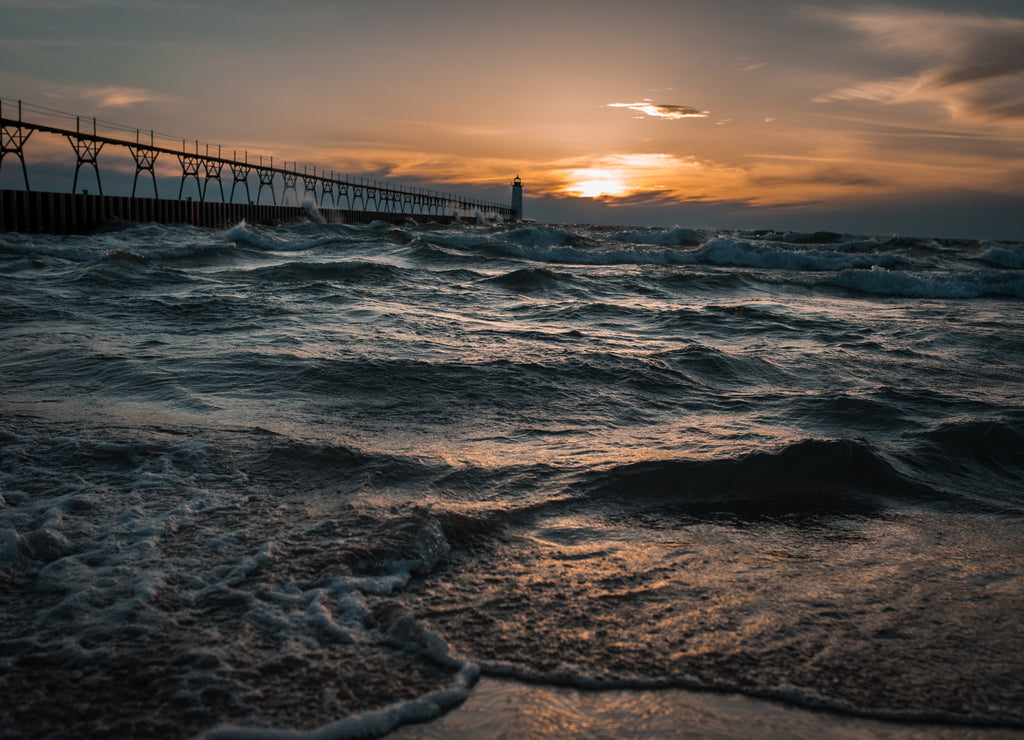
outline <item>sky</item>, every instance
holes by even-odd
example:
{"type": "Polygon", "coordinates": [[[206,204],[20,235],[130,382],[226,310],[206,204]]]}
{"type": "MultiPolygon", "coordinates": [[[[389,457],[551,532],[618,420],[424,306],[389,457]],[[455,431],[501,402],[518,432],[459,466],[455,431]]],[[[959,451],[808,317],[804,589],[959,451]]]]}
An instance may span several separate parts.
{"type": "MultiPolygon", "coordinates": [[[[0,0],[0,97],[187,139],[361,176],[507,202],[515,175],[523,179],[526,216],[541,222],[838,231],[851,233],[1024,240],[1024,5],[1018,0],[860,2],[767,0],[474,0],[204,0],[0,0]]],[[[40,134],[25,149],[34,189],[69,189],[75,158],[66,140],[40,134]]],[[[105,150],[98,159],[105,182],[131,181],[134,167],[123,151],[105,150]]],[[[180,181],[180,166],[166,156],[157,162],[164,196],[180,181]]],[[[0,170],[0,187],[21,187],[19,164],[9,155],[0,170]]]]}

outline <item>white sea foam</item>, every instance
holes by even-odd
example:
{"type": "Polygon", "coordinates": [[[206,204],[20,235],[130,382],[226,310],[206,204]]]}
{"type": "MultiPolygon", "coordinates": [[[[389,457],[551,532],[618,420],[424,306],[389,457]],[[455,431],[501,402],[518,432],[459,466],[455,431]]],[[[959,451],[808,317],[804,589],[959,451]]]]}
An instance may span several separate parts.
{"type": "Polygon", "coordinates": [[[242,222],[223,233],[226,239],[234,243],[243,243],[256,248],[274,252],[302,252],[348,240],[357,227],[322,227],[331,229],[337,233],[311,239],[303,238],[290,231],[280,235],[271,229],[260,227],[254,227],[242,222]]]}
{"type": "Polygon", "coordinates": [[[778,244],[723,238],[710,240],[696,252],[697,261],[724,266],[751,267],[805,271],[820,271],[870,267],[882,265],[890,266],[907,264],[907,259],[891,252],[869,253],[851,253],[845,250],[830,250],[826,248],[778,244]]]}
{"type": "MultiPolygon", "coordinates": [[[[20,492],[35,476],[24,463],[0,465],[0,486],[17,505],[0,507],[0,573],[33,580],[35,593],[48,603],[37,611],[27,640],[72,657],[86,648],[100,656],[118,648],[122,630],[143,628],[155,635],[174,628],[175,614],[153,606],[169,589],[187,610],[206,610],[205,604],[226,601],[244,606],[244,622],[301,652],[329,650],[332,645],[374,645],[384,638],[400,649],[421,652],[454,673],[449,687],[372,712],[350,716],[311,732],[259,730],[226,730],[207,733],[209,738],[334,738],[378,736],[404,723],[429,720],[464,699],[479,673],[475,665],[454,654],[441,636],[402,612],[382,626],[365,599],[390,595],[406,586],[414,572],[429,572],[450,548],[436,520],[425,519],[406,551],[378,564],[379,574],[354,576],[340,573],[306,585],[293,578],[278,582],[265,577],[276,569],[289,569],[289,555],[276,539],[259,539],[260,519],[245,516],[247,476],[240,471],[220,468],[209,443],[179,438],[141,437],[129,441],[93,440],[88,437],[39,437],[1,432],[0,461],[27,460],[58,471],[67,464],[82,466],[80,476],[61,477],[55,491],[29,496],[20,492]],[[238,517],[248,523],[242,530],[218,524],[238,517]],[[183,540],[202,539],[202,548],[180,547],[183,540]],[[255,537],[256,548],[244,545],[255,537]]],[[[200,624],[196,644],[207,646],[189,658],[202,673],[229,663],[230,641],[217,648],[218,623],[200,624]]]]}
{"type": "Polygon", "coordinates": [[[426,722],[437,717],[465,700],[478,676],[478,671],[474,665],[467,663],[455,676],[448,688],[433,691],[418,698],[392,704],[381,709],[356,714],[309,731],[230,728],[216,729],[202,734],[198,740],[350,740],[356,738],[378,738],[405,724],[426,722]]]}
{"type": "MultiPolygon", "coordinates": [[[[222,727],[205,732],[196,740],[348,740],[352,738],[373,738],[380,737],[401,726],[411,723],[422,723],[436,718],[465,700],[479,677],[480,669],[475,663],[455,654],[445,640],[436,632],[427,628],[404,611],[394,618],[387,631],[387,637],[398,645],[414,650],[422,650],[439,663],[452,669],[454,674],[449,685],[445,688],[434,690],[414,699],[394,703],[380,709],[357,713],[308,731],[222,727]]],[[[350,637],[350,631],[340,627],[319,608],[322,602],[322,593],[310,607],[313,625],[344,641],[350,637]]]]}

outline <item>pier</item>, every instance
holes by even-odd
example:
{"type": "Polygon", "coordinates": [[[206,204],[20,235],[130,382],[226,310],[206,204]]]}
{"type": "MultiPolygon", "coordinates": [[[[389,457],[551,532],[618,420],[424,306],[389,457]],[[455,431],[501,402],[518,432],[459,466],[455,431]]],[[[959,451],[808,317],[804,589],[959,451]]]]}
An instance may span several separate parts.
{"type": "Polygon", "coordinates": [[[37,120],[26,120],[21,103],[0,99],[0,173],[9,156],[18,162],[24,182],[24,190],[0,189],[0,231],[55,233],[87,233],[115,220],[221,228],[237,223],[272,224],[301,219],[338,223],[403,222],[407,221],[448,223],[459,220],[512,220],[518,215],[514,206],[422,188],[414,188],[345,175],[313,165],[277,161],[267,155],[232,149],[230,155],[222,147],[194,140],[166,141],[166,136],[106,123],[101,131],[95,118],[84,120],[80,117],[27,105],[37,120]],[[31,189],[24,148],[33,133],[63,137],[68,141],[76,158],[71,192],[42,192],[31,189]],[[99,160],[104,147],[126,148],[136,166],[130,196],[104,195],[99,160]],[[181,172],[177,197],[160,199],[155,167],[159,156],[176,159],[181,172]],[[95,175],[98,194],[77,191],[82,168],[95,175]],[[139,187],[152,187],[153,197],[138,197],[139,187]],[[231,186],[227,194],[222,177],[231,176],[231,186]],[[235,203],[236,193],[245,200],[235,203]],[[294,205],[285,205],[290,195],[294,205]]]}

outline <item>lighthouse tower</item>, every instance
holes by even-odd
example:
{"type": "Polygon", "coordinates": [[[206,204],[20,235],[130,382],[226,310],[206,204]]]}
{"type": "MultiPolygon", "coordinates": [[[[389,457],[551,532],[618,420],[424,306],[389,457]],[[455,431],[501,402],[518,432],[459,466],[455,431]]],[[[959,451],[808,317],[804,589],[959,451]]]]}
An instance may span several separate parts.
{"type": "Polygon", "coordinates": [[[512,196],[511,207],[514,213],[516,219],[522,219],[523,215],[523,195],[522,182],[518,174],[512,183],[512,196]]]}

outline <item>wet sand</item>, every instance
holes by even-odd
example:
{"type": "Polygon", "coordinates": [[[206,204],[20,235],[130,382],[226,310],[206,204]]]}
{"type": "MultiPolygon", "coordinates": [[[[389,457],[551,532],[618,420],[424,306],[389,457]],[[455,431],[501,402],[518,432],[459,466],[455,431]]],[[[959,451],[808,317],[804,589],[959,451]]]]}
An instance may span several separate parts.
{"type": "Polygon", "coordinates": [[[813,710],[738,695],[672,689],[647,691],[625,690],[586,691],[569,688],[527,684],[486,677],[480,680],[465,703],[431,723],[405,726],[386,736],[388,740],[420,740],[546,737],[571,738],[808,738],[911,740],[1007,740],[1024,738],[1024,731],[937,724],[884,722],[813,710]]]}

